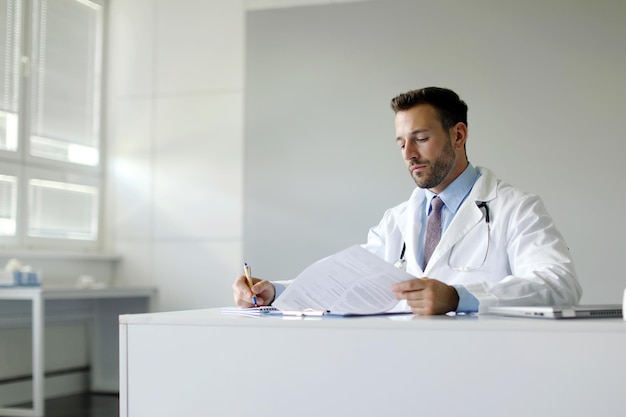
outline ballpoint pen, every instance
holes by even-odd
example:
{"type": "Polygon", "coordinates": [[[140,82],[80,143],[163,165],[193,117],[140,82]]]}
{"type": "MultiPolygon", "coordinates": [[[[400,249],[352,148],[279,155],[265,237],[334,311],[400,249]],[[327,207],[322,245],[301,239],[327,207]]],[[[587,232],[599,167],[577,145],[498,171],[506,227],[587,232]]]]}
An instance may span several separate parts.
{"type": "MultiPolygon", "coordinates": [[[[249,265],[245,262],[244,263],[244,271],[247,281],[249,287],[252,292],[253,283],[251,277],[251,273],[249,265]]],[[[257,301],[256,295],[253,293],[252,298],[253,303],[256,308],[258,306],[257,301]]]]}

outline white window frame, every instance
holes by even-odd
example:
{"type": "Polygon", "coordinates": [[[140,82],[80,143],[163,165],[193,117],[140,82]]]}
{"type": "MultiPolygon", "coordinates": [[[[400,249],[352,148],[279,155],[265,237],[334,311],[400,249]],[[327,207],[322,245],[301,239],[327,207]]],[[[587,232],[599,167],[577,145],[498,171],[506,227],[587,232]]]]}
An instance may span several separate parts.
{"type": "MultiPolygon", "coordinates": [[[[0,236],[0,250],[53,250],[61,252],[73,251],[84,252],[102,252],[104,243],[103,226],[105,204],[104,199],[104,168],[105,164],[104,137],[102,130],[104,119],[104,105],[102,92],[104,87],[103,69],[106,9],[106,0],[95,1],[103,8],[98,24],[100,32],[97,36],[100,50],[97,59],[95,76],[99,79],[100,89],[95,92],[97,103],[98,119],[95,124],[99,139],[99,163],[93,166],[55,160],[30,154],[31,120],[33,116],[31,109],[31,67],[37,63],[30,58],[33,48],[33,37],[39,36],[35,26],[39,25],[38,18],[34,13],[36,0],[23,0],[22,16],[21,69],[19,85],[20,96],[18,110],[18,146],[16,151],[0,150],[0,174],[18,176],[17,227],[16,235],[10,237],[0,236]],[[28,182],[32,178],[93,186],[99,188],[98,197],[97,240],[81,240],[58,238],[49,238],[28,236],[28,199],[28,182]]],[[[79,3],[93,3],[89,0],[73,0],[79,3]]]]}
{"type": "Polygon", "coordinates": [[[23,167],[17,163],[3,161],[0,165],[0,175],[5,175],[17,177],[17,207],[18,207],[16,215],[16,234],[13,236],[0,236],[0,245],[12,247],[19,245],[21,228],[20,227],[21,218],[20,207],[21,207],[20,203],[22,182],[22,177],[23,167]]]}

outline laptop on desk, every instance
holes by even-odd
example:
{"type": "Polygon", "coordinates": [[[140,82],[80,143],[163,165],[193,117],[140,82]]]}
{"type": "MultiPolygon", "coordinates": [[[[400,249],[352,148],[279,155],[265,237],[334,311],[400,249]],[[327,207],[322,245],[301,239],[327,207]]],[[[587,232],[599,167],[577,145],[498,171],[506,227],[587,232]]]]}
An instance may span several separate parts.
{"type": "Polygon", "coordinates": [[[536,318],[562,319],[573,318],[623,318],[622,304],[607,304],[605,305],[589,305],[567,306],[511,306],[489,307],[489,313],[500,315],[517,317],[536,318]]]}

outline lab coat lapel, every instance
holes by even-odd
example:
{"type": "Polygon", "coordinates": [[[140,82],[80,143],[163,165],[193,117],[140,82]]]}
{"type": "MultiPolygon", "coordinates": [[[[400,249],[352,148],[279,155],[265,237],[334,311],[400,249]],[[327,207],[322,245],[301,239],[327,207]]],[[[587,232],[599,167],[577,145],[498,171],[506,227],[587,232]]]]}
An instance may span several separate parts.
{"type": "Polygon", "coordinates": [[[451,248],[467,235],[467,234],[476,224],[480,222],[483,216],[482,212],[477,206],[475,201],[468,198],[461,206],[448,228],[444,233],[431,258],[427,267],[427,271],[433,266],[437,264],[441,261],[445,261],[447,255],[451,248]]]}
{"type": "MultiPolygon", "coordinates": [[[[417,253],[417,248],[420,243],[419,238],[422,227],[424,227],[421,223],[417,222],[418,215],[417,214],[424,210],[425,198],[424,189],[416,188],[408,201],[407,210],[404,216],[402,216],[399,222],[406,246],[406,254],[413,254],[417,253]]],[[[406,256],[407,264],[407,272],[416,276],[422,276],[423,272],[420,265],[418,264],[415,256],[406,256]]]]}
{"type": "Polygon", "coordinates": [[[459,208],[454,218],[448,228],[444,233],[439,243],[431,257],[425,271],[426,275],[434,266],[446,261],[448,254],[452,247],[465,237],[470,230],[483,219],[483,213],[477,206],[477,202],[492,200],[495,196],[497,181],[491,172],[485,169],[478,167],[481,174],[469,195],[459,208]]]}

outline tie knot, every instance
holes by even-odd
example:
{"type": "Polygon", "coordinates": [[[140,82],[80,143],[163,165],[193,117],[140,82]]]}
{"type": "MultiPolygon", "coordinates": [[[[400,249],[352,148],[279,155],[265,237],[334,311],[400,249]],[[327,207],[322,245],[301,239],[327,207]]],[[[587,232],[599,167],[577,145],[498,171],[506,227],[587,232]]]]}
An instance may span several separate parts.
{"type": "Polygon", "coordinates": [[[432,208],[431,212],[439,212],[444,204],[440,197],[434,197],[431,201],[431,208],[432,208]]]}

